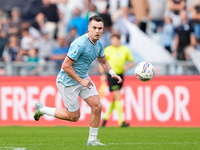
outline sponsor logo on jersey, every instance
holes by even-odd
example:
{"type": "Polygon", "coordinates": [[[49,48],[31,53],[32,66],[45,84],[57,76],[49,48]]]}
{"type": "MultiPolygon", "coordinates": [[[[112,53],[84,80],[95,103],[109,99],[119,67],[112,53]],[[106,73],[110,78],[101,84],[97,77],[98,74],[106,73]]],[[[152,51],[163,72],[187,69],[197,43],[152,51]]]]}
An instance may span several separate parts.
{"type": "Polygon", "coordinates": [[[75,57],[78,52],[78,50],[74,49],[72,54],[70,55],[73,57],[75,57]]]}

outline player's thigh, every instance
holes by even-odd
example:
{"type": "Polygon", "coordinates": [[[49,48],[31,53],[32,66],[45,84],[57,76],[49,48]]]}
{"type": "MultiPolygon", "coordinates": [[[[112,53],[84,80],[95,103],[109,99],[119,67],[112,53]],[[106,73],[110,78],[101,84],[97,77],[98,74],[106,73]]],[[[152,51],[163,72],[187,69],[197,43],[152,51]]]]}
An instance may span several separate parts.
{"type": "Polygon", "coordinates": [[[68,87],[64,86],[62,83],[57,83],[57,87],[62,98],[65,106],[68,111],[71,112],[77,112],[79,109],[79,102],[78,95],[80,91],[80,85],[76,85],[68,87]]]}
{"type": "Polygon", "coordinates": [[[91,107],[95,106],[100,105],[100,100],[98,92],[94,83],[93,82],[93,86],[89,87],[92,89],[88,89],[87,87],[82,87],[82,89],[79,94],[80,97],[84,100],[85,100],[86,103],[91,107]]]}
{"type": "Polygon", "coordinates": [[[95,96],[91,96],[85,99],[84,99],[87,104],[92,108],[96,108],[94,107],[98,108],[96,107],[101,107],[101,105],[99,95],[93,95],[95,96]]]}
{"type": "Polygon", "coordinates": [[[93,81],[90,81],[94,84],[93,85],[92,87],[91,85],[89,90],[87,87],[81,86],[81,89],[79,93],[79,96],[84,100],[89,97],[91,96],[98,95],[99,95],[95,85],[93,81]]]}

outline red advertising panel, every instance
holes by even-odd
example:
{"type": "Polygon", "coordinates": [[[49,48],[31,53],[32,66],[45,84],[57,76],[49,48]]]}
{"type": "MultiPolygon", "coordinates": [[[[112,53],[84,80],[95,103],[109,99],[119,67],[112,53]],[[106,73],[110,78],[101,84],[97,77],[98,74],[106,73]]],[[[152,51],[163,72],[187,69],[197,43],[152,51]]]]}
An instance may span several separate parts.
{"type": "MultiPolygon", "coordinates": [[[[123,89],[121,90],[122,98],[122,104],[124,108],[124,116],[127,122],[128,122],[133,126],[162,126],[185,127],[200,127],[200,98],[199,94],[200,90],[200,76],[170,76],[154,77],[150,82],[141,82],[133,76],[126,76],[123,89]]],[[[56,86],[56,77],[0,77],[0,126],[12,125],[33,126],[54,126],[58,125],[75,126],[89,126],[90,107],[82,100],[80,98],[80,104],[81,116],[78,122],[72,123],[73,122],[64,121],[47,116],[42,117],[39,121],[34,121],[33,116],[35,102],[41,101],[45,105],[51,107],[64,107],[61,97],[56,86]]],[[[109,91],[108,86],[101,84],[99,76],[93,76],[91,77],[100,91],[101,101],[103,105],[102,118],[106,110],[109,106],[112,96],[109,91]]],[[[118,121],[117,114],[114,110],[107,124],[109,126],[118,126],[117,119],[118,121]]]]}

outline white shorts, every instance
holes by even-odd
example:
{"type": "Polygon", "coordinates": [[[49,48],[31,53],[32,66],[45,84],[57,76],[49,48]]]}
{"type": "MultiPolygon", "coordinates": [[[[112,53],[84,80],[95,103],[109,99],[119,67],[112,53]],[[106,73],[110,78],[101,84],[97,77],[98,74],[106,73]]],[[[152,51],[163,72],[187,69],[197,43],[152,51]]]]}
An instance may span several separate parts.
{"type": "Polygon", "coordinates": [[[79,108],[79,101],[78,96],[79,96],[84,100],[89,97],[91,96],[98,95],[99,95],[95,85],[92,81],[93,85],[93,86],[89,87],[92,89],[88,89],[88,88],[83,86],[79,84],[67,87],[62,84],[63,83],[57,83],[57,87],[60,93],[63,100],[65,106],[68,111],[73,112],[77,111],[79,108]]]}

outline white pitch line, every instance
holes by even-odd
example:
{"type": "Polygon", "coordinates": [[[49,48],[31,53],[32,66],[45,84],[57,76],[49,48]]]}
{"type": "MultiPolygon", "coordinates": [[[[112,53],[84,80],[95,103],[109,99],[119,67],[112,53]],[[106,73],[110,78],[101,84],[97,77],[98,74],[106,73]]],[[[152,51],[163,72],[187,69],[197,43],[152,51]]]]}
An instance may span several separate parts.
{"type": "Polygon", "coordinates": [[[182,145],[186,144],[193,145],[197,144],[197,142],[175,142],[165,143],[159,142],[161,143],[156,142],[152,142],[144,143],[140,142],[138,143],[108,143],[108,145],[182,145]]]}
{"type": "Polygon", "coordinates": [[[26,148],[24,147],[0,147],[0,149],[6,149],[19,150],[26,150],[26,148]]]}

